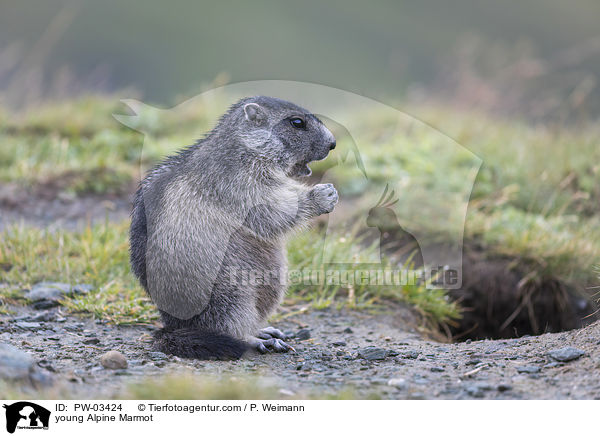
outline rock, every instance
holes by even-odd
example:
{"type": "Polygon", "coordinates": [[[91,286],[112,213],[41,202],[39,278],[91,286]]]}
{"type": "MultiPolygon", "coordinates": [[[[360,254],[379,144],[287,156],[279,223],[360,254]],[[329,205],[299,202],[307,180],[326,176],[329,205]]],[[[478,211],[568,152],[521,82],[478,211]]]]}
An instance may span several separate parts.
{"type": "Polygon", "coordinates": [[[306,340],[311,338],[311,333],[309,329],[302,329],[297,332],[296,331],[295,338],[298,340],[303,341],[301,340],[306,340]]]}
{"type": "Polygon", "coordinates": [[[37,310],[43,310],[50,309],[56,307],[60,305],[60,302],[57,300],[48,300],[44,299],[42,300],[36,301],[31,304],[32,307],[37,310]]]}
{"type": "Polygon", "coordinates": [[[83,344],[88,345],[95,345],[100,343],[100,340],[97,338],[88,338],[84,340],[83,339],[83,344]]]}
{"type": "Polygon", "coordinates": [[[47,282],[42,282],[33,286],[31,290],[27,291],[24,296],[28,299],[34,301],[38,301],[46,299],[58,299],[63,297],[71,292],[71,285],[63,283],[47,282]]]}
{"type": "Polygon", "coordinates": [[[101,356],[100,362],[104,368],[111,369],[126,369],[128,366],[127,360],[124,355],[120,352],[115,350],[111,350],[101,356]]]}
{"type": "Polygon", "coordinates": [[[404,359],[417,359],[420,354],[419,352],[414,350],[411,350],[400,354],[400,358],[401,357],[404,359]]]}
{"type": "Polygon", "coordinates": [[[28,378],[29,374],[32,369],[34,362],[33,358],[27,353],[9,344],[0,344],[0,379],[16,380],[28,378]]]}
{"type": "Polygon", "coordinates": [[[23,321],[21,322],[16,322],[14,325],[19,328],[25,330],[36,330],[40,329],[41,325],[40,323],[36,322],[27,322],[23,321]]]}
{"type": "Polygon", "coordinates": [[[406,380],[402,378],[394,378],[389,380],[388,379],[387,385],[390,386],[394,387],[400,390],[406,389],[407,385],[408,385],[406,380]]]}
{"type": "Polygon", "coordinates": [[[572,347],[563,347],[565,348],[555,349],[548,352],[548,355],[553,359],[560,362],[567,362],[578,359],[586,353],[579,349],[572,347]]]}
{"type": "Polygon", "coordinates": [[[431,367],[430,370],[432,372],[445,372],[445,369],[441,367],[437,367],[438,366],[434,367],[431,367]]]}
{"type": "Polygon", "coordinates": [[[25,298],[31,301],[34,308],[39,309],[46,309],[57,306],[61,303],[60,302],[66,295],[81,294],[87,293],[93,289],[92,285],[83,284],[71,286],[70,284],[53,282],[42,282],[33,286],[31,290],[27,291],[24,295],[25,298]]]}
{"type": "Polygon", "coordinates": [[[384,349],[376,347],[367,347],[358,351],[358,357],[371,361],[374,360],[384,360],[388,355],[388,351],[384,349]]]}
{"type": "Polygon", "coordinates": [[[528,365],[524,365],[526,366],[520,366],[516,367],[517,371],[520,373],[536,374],[540,372],[541,368],[538,366],[528,365]]]}
{"type": "Polygon", "coordinates": [[[348,344],[344,341],[337,341],[332,343],[333,346],[345,346],[348,344]]]}
{"type": "Polygon", "coordinates": [[[353,333],[353,330],[349,327],[346,328],[342,331],[345,333],[353,333]]]}

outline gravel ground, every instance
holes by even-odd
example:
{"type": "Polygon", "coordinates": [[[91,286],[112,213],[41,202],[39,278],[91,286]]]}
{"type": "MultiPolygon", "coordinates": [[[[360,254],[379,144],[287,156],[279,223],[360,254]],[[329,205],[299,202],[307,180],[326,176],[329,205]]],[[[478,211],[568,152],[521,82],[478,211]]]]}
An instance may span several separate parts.
{"type": "Polygon", "coordinates": [[[273,326],[297,336],[290,341],[297,353],[246,356],[243,360],[226,362],[186,360],[152,351],[148,327],[120,327],[61,313],[59,308],[37,310],[31,307],[14,307],[15,314],[0,316],[0,378],[13,378],[39,386],[61,384],[76,397],[116,397],[128,382],[184,370],[206,376],[251,374],[274,384],[287,395],[320,396],[351,391],[359,398],[412,399],[600,399],[600,321],[580,330],[507,340],[488,340],[449,344],[435,342],[422,337],[412,326],[415,320],[407,308],[400,306],[393,313],[381,314],[335,310],[311,311],[287,318],[273,326]],[[101,356],[111,350],[120,351],[128,361],[128,369],[106,369],[100,364],[101,356]]]}

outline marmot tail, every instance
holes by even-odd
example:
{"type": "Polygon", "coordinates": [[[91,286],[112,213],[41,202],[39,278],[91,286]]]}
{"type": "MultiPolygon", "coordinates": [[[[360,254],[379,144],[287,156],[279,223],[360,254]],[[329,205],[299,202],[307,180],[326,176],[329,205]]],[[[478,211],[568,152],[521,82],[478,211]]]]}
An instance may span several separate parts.
{"type": "Polygon", "coordinates": [[[154,333],[155,347],[162,352],[185,358],[192,358],[204,360],[229,360],[241,358],[244,353],[250,349],[250,344],[222,333],[201,330],[189,328],[171,329],[163,328],[154,333]]]}

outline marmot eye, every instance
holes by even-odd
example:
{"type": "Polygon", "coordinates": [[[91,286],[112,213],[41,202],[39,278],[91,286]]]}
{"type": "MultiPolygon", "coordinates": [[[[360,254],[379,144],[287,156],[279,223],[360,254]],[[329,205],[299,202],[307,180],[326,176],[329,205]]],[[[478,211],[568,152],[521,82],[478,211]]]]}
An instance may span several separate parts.
{"type": "Polygon", "coordinates": [[[290,119],[290,121],[291,125],[295,128],[302,129],[306,127],[305,121],[301,118],[297,117],[294,117],[290,119]]]}

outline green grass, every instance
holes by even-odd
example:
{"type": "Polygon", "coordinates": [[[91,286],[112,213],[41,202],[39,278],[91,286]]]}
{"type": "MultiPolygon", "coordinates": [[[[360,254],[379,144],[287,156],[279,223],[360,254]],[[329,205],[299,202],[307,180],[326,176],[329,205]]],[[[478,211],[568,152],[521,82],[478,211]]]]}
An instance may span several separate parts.
{"type": "Polygon", "coordinates": [[[360,252],[362,256],[367,257],[380,249],[375,243],[368,244],[351,229],[348,234],[328,236],[329,248],[324,252],[321,243],[324,236],[323,229],[315,228],[294,237],[288,244],[288,258],[291,269],[299,274],[306,269],[314,273],[321,273],[324,278],[328,272],[333,275],[332,281],[322,280],[311,286],[306,286],[303,282],[290,279],[289,295],[291,299],[299,299],[310,302],[314,308],[322,308],[334,305],[352,308],[362,308],[385,303],[387,301],[402,301],[414,306],[428,321],[434,324],[448,322],[459,317],[459,309],[457,305],[448,301],[447,294],[443,289],[429,289],[422,284],[411,283],[395,286],[374,285],[358,280],[347,285],[338,281],[334,271],[343,272],[356,279],[358,272],[369,270],[412,269],[412,264],[396,265],[388,258],[384,258],[381,264],[344,263],[348,253],[360,252]]]}
{"type": "MultiPolygon", "coordinates": [[[[354,138],[334,128],[339,146],[329,159],[312,165],[315,174],[323,173],[346,195],[341,201],[353,205],[349,219],[363,219],[381,194],[381,186],[397,179],[398,217],[427,240],[455,243],[456,229],[462,229],[462,215],[455,213],[456,206],[467,203],[476,155],[484,162],[475,180],[464,227],[466,245],[480,247],[489,258],[500,257],[528,267],[532,280],[555,279],[578,291],[598,284],[593,266],[600,264],[600,228],[597,216],[600,209],[600,135],[599,126],[536,126],[438,107],[417,107],[421,117],[450,136],[405,116],[399,120],[383,113],[358,114],[353,123],[354,138]],[[369,173],[366,179],[353,162],[353,141],[360,145],[361,157],[369,173]]],[[[111,115],[128,111],[116,98],[91,97],[43,106],[22,114],[0,113],[0,182],[72,195],[101,194],[122,194],[129,192],[144,170],[165,155],[189,143],[209,129],[218,114],[212,109],[197,104],[170,111],[139,109],[138,115],[126,121],[149,136],[122,126],[111,115]]],[[[128,270],[127,222],[95,225],[82,231],[46,230],[20,226],[5,228],[0,241],[0,281],[10,285],[0,289],[0,298],[17,302],[20,293],[14,291],[43,280],[92,283],[97,289],[93,293],[66,301],[67,308],[119,323],[148,323],[157,320],[155,309],[128,270]]],[[[343,286],[324,283],[311,286],[291,284],[288,303],[303,301],[317,308],[333,305],[368,307],[391,298],[412,304],[431,322],[445,323],[457,318],[460,308],[448,301],[445,290],[429,290],[421,286],[376,287],[367,285],[343,286]]],[[[287,247],[291,269],[321,269],[318,257],[322,231],[319,226],[295,236],[287,247]]],[[[353,232],[330,238],[329,262],[357,250],[368,256],[375,249],[353,232]]]]}
{"type": "Polygon", "coordinates": [[[195,377],[191,374],[188,375],[173,375],[131,384],[127,388],[124,399],[147,400],[151,399],[172,400],[178,399],[203,400],[207,399],[218,400],[277,399],[286,397],[280,393],[276,386],[270,385],[248,376],[222,378],[217,380],[212,377],[195,377]]]}
{"type": "Polygon", "coordinates": [[[19,299],[19,290],[45,280],[74,283],[89,283],[97,289],[85,295],[69,299],[64,303],[71,311],[89,313],[97,317],[118,323],[148,323],[158,318],[153,306],[130,272],[128,256],[127,223],[122,223],[106,223],[88,227],[82,231],[72,232],[63,230],[51,231],[19,225],[13,226],[3,232],[0,242],[0,263],[5,265],[2,280],[11,285],[0,292],[7,299],[14,301],[19,299]]]}
{"type": "MultiPolygon", "coordinates": [[[[5,230],[0,241],[0,264],[4,266],[3,280],[10,285],[0,291],[0,296],[12,302],[19,302],[22,294],[20,290],[41,281],[58,281],[70,283],[88,283],[94,285],[95,290],[87,294],[67,299],[63,304],[73,312],[84,313],[119,324],[150,323],[157,319],[157,311],[130,271],[128,252],[128,222],[106,223],[86,227],[83,231],[48,230],[16,225],[5,230]]],[[[456,306],[447,302],[443,291],[430,291],[421,285],[403,286],[399,288],[359,286],[350,290],[345,286],[324,284],[313,286],[297,285],[290,288],[287,302],[306,301],[316,308],[342,303],[352,307],[362,307],[371,306],[385,298],[414,304],[430,322],[445,322],[459,315],[456,306]]],[[[323,234],[316,228],[300,234],[289,243],[290,270],[300,270],[308,266],[315,270],[324,268],[318,261],[318,246],[323,234]]],[[[333,251],[338,253],[350,249],[356,250],[359,239],[349,238],[333,244],[333,251]]],[[[359,269],[361,265],[349,265],[348,270],[359,269]]]]}
{"type": "MultiPolygon", "coordinates": [[[[127,383],[123,388],[112,395],[109,399],[142,400],[274,400],[299,399],[378,399],[375,393],[370,394],[365,398],[361,398],[355,390],[350,387],[346,387],[335,394],[326,394],[317,391],[301,394],[282,391],[277,385],[267,379],[251,376],[247,374],[231,375],[221,375],[216,378],[184,372],[178,372],[140,380],[127,383]]],[[[63,382],[59,382],[52,386],[35,388],[24,383],[12,382],[0,380],[0,399],[10,400],[21,399],[94,399],[94,395],[88,392],[74,391],[72,387],[63,382]]]]}

